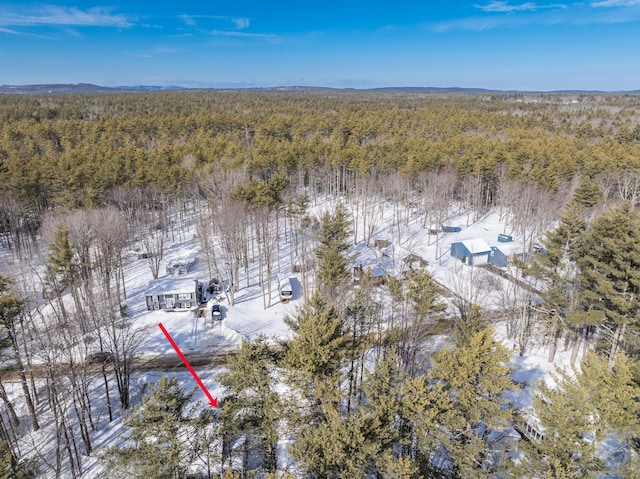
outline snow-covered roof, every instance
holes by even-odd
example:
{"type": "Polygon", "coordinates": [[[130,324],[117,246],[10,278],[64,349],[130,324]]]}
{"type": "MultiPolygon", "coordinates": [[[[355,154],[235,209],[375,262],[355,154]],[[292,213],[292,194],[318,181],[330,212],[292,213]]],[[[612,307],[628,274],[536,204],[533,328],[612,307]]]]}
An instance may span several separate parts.
{"type": "Polygon", "coordinates": [[[517,242],[508,242],[506,243],[499,243],[493,247],[500,251],[506,256],[513,254],[524,253],[524,247],[521,243],[517,242]]]}
{"type": "Polygon", "coordinates": [[[181,293],[194,292],[196,287],[194,282],[199,281],[194,277],[189,277],[181,276],[179,277],[168,277],[150,281],[147,285],[145,292],[146,295],[166,294],[177,294],[181,293]]]}
{"type": "Polygon", "coordinates": [[[475,239],[471,239],[460,241],[467,249],[471,254],[477,254],[491,251],[490,247],[486,241],[482,239],[477,238],[475,239]]]}

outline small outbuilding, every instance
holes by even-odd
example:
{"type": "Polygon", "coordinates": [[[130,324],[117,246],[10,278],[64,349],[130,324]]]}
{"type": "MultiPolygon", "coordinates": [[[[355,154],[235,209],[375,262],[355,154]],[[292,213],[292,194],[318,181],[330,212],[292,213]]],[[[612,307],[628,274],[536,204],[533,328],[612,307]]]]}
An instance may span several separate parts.
{"type": "Polygon", "coordinates": [[[174,261],[169,262],[166,267],[166,271],[168,275],[182,275],[188,273],[190,268],[195,262],[195,258],[187,258],[183,259],[179,259],[174,261]]]}
{"type": "Polygon", "coordinates": [[[390,242],[386,239],[375,239],[375,247],[379,249],[387,248],[390,244],[390,242]]]}
{"type": "Polygon", "coordinates": [[[363,267],[361,264],[353,267],[353,281],[359,283],[364,280],[368,281],[370,285],[376,286],[385,285],[387,278],[387,274],[383,267],[377,264],[372,264],[363,267]]]}
{"type": "Polygon", "coordinates": [[[416,254],[411,253],[402,259],[403,265],[403,269],[408,270],[415,271],[423,267],[428,266],[428,262],[423,257],[416,254]]]}
{"type": "Polygon", "coordinates": [[[503,243],[496,246],[491,246],[491,251],[489,257],[489,263],[499,267],[506,267],[516,259],[525,260],[526,256],[524,252],[521,244],[508,242],[509,243],[503,243]]]}
{"type": "Polygon", "coordinates": [[[451,256],[455,257],[464,263],[471,265],[485,264],[489,262],[489,256],[492,250],[488,243],[482,239],[472,239],[451,243],[451,256]]]}
{"type": "Polygon", "coordinates": [[[203,300],[205,287],[197,279],[180,277],[168,277],[150,281],[147,286],[145,293],[146,303],[148,310],[163,310],[196,309],[203,300]]]}

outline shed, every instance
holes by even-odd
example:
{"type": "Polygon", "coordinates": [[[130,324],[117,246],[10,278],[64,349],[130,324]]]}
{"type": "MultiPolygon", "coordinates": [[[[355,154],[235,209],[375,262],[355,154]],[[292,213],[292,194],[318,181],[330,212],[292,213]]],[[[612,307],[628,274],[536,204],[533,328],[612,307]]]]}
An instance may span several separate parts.
{"type": "Polygon", "coordinates": [[[497,240],[500,243],[504,243],[511,242],[513,241],[513,237],[511,235],[503,234],[499,234],[497,240]]]}
{"type": "Polygon", "coordinates": [[[389,241],[386,239],[376,239],[375,242],[375,247],[380,249],[385,248],[389,246],[389,241]]]}
{"type": "Polygon", "coordinates": [[[489,257],[489,263],[499,267],[506,267],[516,258],[523,260],[525,259],[525,254],[522,245],[518,243],[504,243],[497,246],[491,246],[491,251],[489,257]]]}
{"type": "Polygon", "coordinates": [[[387,274],[384,268],[378,264],[374,264],[365,266],[359,265],[353,267],[353,282],[361,282],[361,280],[366,279],[372,286],[379,286],[385,284],[387,279],[387,274]]]}
{"type": "Polygon", "coordinates": [[[148,310],[160,310],[192,309],[199,306],[203,299],[204,295],[204,286],[197,279],[180,277],[168,277],[150,281],[147,286],[145,293],[146,304],[148,310]]]}
{"type": "Polygon", "coordinates": [[[166,271],[168,275],[182,275],[188,273],[189,269],[195,262],[195,258],[186,258],[182,259],[178,259],[174,261],[169,262],[166,267],[166,271]]]}
{"type": "Polygon", "coordinates": [[[404,267],[410,270],[414,271],[424,266],[428,266],[428,262],[422,257],[413,253],[406,256],[402,259],[404,267]]]}
{"type": "Polygon", "coordinates": [[[491,252],[490,246],[483,239],[472,239],[451,243],[451,256],[453,256],[465,263],[471,265],[486,264],[489,260],[489,256],[491,252]]]}

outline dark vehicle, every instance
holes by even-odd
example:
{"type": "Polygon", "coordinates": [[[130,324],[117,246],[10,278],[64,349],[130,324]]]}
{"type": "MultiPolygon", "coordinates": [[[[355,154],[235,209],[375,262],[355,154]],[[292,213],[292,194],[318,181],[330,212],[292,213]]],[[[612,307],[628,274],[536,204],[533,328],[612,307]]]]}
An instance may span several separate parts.
{"type": "Polygon", "coordinates": [[[219,280],[215,278],[214,278],[209,281],[207,290],[209,294],[213,294],[218,293],[221,291],[221,284],[219,280]]]}
{"type": "Polygon", "coordinates": [[[106,351],[100,351],[88,355],[85,360],[87,364],[102,364],[111,363],[113,360],[113,353],[106,351]]]}
{"type": "Polygon", "coordinates": [[[218,304],[213,304],[211,308],[211,315],[213,320],[221,320],[222,318],[222,307],[218,304]]]}

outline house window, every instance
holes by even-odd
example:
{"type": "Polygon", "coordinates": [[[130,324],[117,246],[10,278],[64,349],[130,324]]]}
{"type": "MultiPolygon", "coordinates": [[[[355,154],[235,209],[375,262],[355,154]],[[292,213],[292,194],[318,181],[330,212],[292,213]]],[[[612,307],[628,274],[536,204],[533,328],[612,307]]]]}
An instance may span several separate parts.
{"type": "Polygon", "coordinates": [[[191,293],[179,293],[178,295],[178,299],[181,300],[190,300],[191,298],[191,293]]]}
{"type": "Polygon", "coordinates": [[[174,306],[174,298],[172,297],[166,297],[165,301],[166,303],[166,307],[169,308],[173,308],[174,306]]]}

